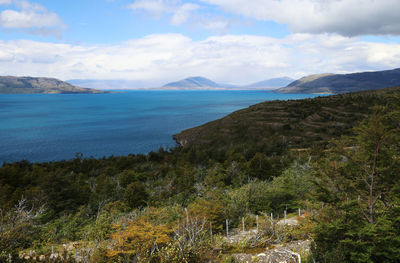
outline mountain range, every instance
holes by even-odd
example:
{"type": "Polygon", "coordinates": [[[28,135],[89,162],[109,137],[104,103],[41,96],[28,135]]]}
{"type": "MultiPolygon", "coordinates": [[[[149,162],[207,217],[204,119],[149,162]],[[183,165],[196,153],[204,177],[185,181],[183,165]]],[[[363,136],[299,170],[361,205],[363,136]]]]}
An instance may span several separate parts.
{"type": "Polygon", "coordinates": [[[145,88],[150,84],[143,81],[123,80],[71,80],[70,83],[52,78],[16,77],[10,76],[0,77],[0,93],[9,93],[13,94],[24,93],[105,93],[97,89],[140,89],[171,90],[273,90],[281,93],[338,94],[368,90],[376,90],[389,87],[400,86],[400,68],[397,69],[371,72],[364,72],[348,74],[318,74],[306,76],[298,80],[294,80],[287,77],[269,79],[251,84],[247,85],[234,85],[222,83],[218,83],[206,78],[198,76],[194,77],[190,77],[179,81],[169,83],[157,88],[145,88]],[[89,88],[83,88],[78,86],[84,86],[89,88]]]}
{"type": "Polygon", "coordinates": [[[277,92],[284,93],[310,93],[333,94],[338,94],[368,90],[376,90],[391,87],[400,86],[400,68],[397,69],[381,71],[346,74],[323,74],[307,76],[291,83],[286,87],[278,89],[277,92]]]}
{"type": "Polygon", "coordinates": [[[64,94],[87,93],[107,93],[103,91],[92,89],[84,88],[72,85],[66,82],[53,78],[46,78],[24,77],[4,76],[0,76],[0,94],[40,94],[44,93],[51,94],[58,94],[62,93],[64,94]]]}
{"type": "Polygon", "coordinates": [[[182,90],[235,90],[258,89],[275,89],[287,85],[293,81],[293,79],[287,77],[277,78],[270,79],[258,82],[248,85],[234,85],[221,83],[217,83],[209,79],[199,76],[194,77],[190,77],[179,81],[168,83],[157,89],[182,90]]]}
{"type": "Polygon", "coordinates": [[[269,89],[281,93],[338,94],[368,90],[376,90],[391,87],[400,86],[400,68],[395,69],[380,71],[345,74],[333,74],[327,73],[321,74],[317,74],[306,76],[298,80],[294,80],[287,77],[270,79],[248,85],[241,86],[218,83],[203,77],[191,77],[175,82],[169,83],[157,89],[173,89],[180,90],[185,89],[190,90],[199,89],[216,90],[220,89],[225,90],[249,90],[256,89],[265,90],[269,89]]]}

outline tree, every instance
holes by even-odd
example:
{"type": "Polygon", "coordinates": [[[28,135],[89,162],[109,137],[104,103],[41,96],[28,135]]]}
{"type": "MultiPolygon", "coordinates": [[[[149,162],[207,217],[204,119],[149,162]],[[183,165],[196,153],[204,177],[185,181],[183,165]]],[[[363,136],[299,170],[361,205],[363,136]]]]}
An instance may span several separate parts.
{"type": "Polygon", "coordinates": [[[315,231],[315,243],[314,254],[320,262],[398,262],[400,250],[398,220],[400,216],[399,204],[400,164],[400,124],[399,111],[389,107],[378,107],[372,115],[353,129],[355,135],[342,138],[335,142],[336,146],[318,165],[319,171],[317,181],[319,188],[319,198],[327,204],[326,208],[319,214],[315,231]]]}
{"type": "Polygon", "coordinates": [[[254,156],[249,162],[249,171],[251,176],[262,180],[269,179],[271,179],[270,178],[272,174],[272,166],[268,158],[265,154],[257,152],[254,156]]]}
{"type": "MultiPolygon", "coordinates": [[[[9,253],[13,255],[17,254],[18,249],[25,248],[29,247],[34,239],[37,231],[35,227],[35,220],[39,218],[44,212],[44,206],[36,208],[28,206],[26,198],[21,198],[18,202],[13,209],[7,210],[0,209],[0,251],[2,252],[9,253]]],[[[0,261],[3,259],[0,254],[0,261]]]]}
{"type": "Polygon", "coordinates": [[[147,193],[145,185],[142,183],[137,181],[130,184],[126,187],[125,191],[124,198],[126,202],[131,208],[135,208],[143,206],[145,206],[148,198],[148,193],[147,193]]]}
{"type": "Polygon", "coordinates": [[[143,216],[141,216],[132,221],[127,221],[114,225],[116,232],[112,234],[112,239],[113,247],[107,251],[107,257],[114,258],[123,257],[135,260],[134,262],[148,262],[148,259],[159,250],[162,245],[166,245],[170,240],[170,235],[172,231],[167,225],[161,224],[155,224],[147,219],[143,216]]]}

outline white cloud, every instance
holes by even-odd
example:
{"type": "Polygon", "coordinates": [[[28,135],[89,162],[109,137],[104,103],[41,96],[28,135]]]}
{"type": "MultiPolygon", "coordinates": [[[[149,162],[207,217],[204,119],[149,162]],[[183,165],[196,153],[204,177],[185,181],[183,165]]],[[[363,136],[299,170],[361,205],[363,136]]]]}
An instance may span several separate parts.
{"type": "Polygon", "coordinates": [[[0,23],[2,27],[9,28],[29,28],[36,27],[40,28],[57,26],[61,24],[61,22],[59,18],[56,14],[52,13],[39,13],[32,11],[22,11],[6,10],[0,13],[0,23]]]}
{"type": "Polygon", "coordinates": [[[20,29],[32,34],[49,35],[55,35],[59,36],[65,28],[65,26],[57,14],[49,11],[41,5],[31,3],[27,1],[22,1],[14,0],[12,2],[16,9],[11,9],[3,10],[0,14],[0,27],[8,29],[20,29]]]}
{"type": "Polygon", "coordinates": [[[163,15],[164,13],[168,13],[172,12],[173,8],[172,7],[172,3],[170,3],[164,0],[136,0],[136,1],[127,7],[133,10],[143,10],[148,12],[155,16],[159,17],[163,15]]]}
{"type": "Polygon", "coordinates": [[[188,3],[178,7],[176,11],[173,12],[173,15],[171,19],[171,24],[175,25],[179,25],[185,23],[188,19],[192,12],[198,9],[200,7],[197,5],[188,3]]]}
{"type": "Polygon", "coordinates": [[[11,4],[11,0],[0,0],[0,5],[4,5],[11,4]]]}
{"type": "Polygon", "coordinates": [[[137,0],[127,7],[135,11],[141,10],[158,19],[168,16],[170,24],[177,26],[186,24],[194,28],[203,28],[219,34],[223,34],[228,32],[232,25],[239,22],[223,16],[209,13],[206,8],[194,3],[184,3],[180,0],[137,0]]]}
{"type": "Polygon", "coordinates": [[[24,40],[18,41],[0,41],[0,75],[16,75],[49,76],[64,79],[119,79],[144,80],[152,83],[156,80],[159,84],[195,75],[201,75],[217,81],[243,84],[273,77],[285,76],[298,77],[309,74],[326,72],[343,73],[370,70],[379,70],[400,67],[400,44],[390,44],[366,42],[359,39],[326,34],[317,35],[307,34],[294,34],[282,39],[258,36],[243,35],[239,36],[228,35],[211,37],[198,42],[179,34],[164,34],[162,35],[152,35],[142,38],[132,40],[115,45],[80,45],[48,43],[24,40]]]}
{"type": "Polygon", "coordinates": [[[133,10],[143,10],[158,18],[160,18],[165,15],[170,15],[170,23],[174,25],[180,25],[186,22],[189,18],[192,12],[198,9],[199,7],[198,5],[191,3],[187,3],[183,4],[178,0],[137,0],[127,7],[133,10]]]}
{"type": "Polygon", "coordinates": [[[272,20],[283,24],[287,24],[292,31],[296,33],[336,33],[347,36],[366,35],[400,35],[400,15],[399,17],[400,4],[400,0],[278,0],[199,0],[205,3],[212,4],[222,7],[226,11],[261,20],[272,20]]]}

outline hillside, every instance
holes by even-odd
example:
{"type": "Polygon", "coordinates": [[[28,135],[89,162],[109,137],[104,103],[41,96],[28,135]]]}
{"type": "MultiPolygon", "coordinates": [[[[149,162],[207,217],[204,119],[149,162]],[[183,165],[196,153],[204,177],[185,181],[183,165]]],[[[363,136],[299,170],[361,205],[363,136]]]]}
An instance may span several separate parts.
{"type": "Polygon", "coordinates": [[[327,74],[313,75],[305,77],[293,82],[287,86],[278,90],[278,92],[285,93],[293,93],[336,94],[340,94],[350,92],[356,92],[366,90],[374,90],[391,87],[395,87],[400,85],[400,68],[397,69],[372,72],[365,72],[349,74],[327,74]]]}
{"type": "Polygon", "coordinates": [[[354,126],[370,112],[374,105],[386,103],[386,95],[393,93],[400,94],[400,88],[394,88],[375,91],[368,91],[300,100],[280,101],[270,101],[254,105],[246,109],[237,111],[221,119],[193,128],[183,131],[173,137],[184,148],[208,149],[209,153],[214,152],[225,152],[231,149],[250,149],[265,152],[273,155],[288,148],[295,149],[326,145],[330,139],[349,133],[350,128],[354,126]]]}
{"type": "Polygon", "coordinates": [[[106,92],[93,89],[83,88],[75,86],[57,79],[51,78],[20,77],[8,76],[0,77],[0,94],[37,94],[46,93],[50,94],[65,93],[104,93],[106,92]]]}

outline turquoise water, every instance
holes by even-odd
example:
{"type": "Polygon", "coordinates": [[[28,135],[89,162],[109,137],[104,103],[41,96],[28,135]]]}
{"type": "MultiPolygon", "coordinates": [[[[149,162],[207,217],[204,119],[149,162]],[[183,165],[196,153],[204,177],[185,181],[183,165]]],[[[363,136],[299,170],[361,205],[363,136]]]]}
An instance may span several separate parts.
{"type": "Polygon", "coordinates": [[[176,146],[171,136],[184,130],[222,117],[234,111],[262,101],[280,99],[286,100],[313,97],[313,95],[280,94],[255,91],[129,91],[124,93],[104,94],[56,94],[0,95],[0,163],[13,161],[28,160],[34,162],[53,161],[73,158],[78,151],[86,157],[97,157],[125,155],[132,153],[146,153],[153,150],[157,150],[160,146],[167,147],[176,146]]]}

